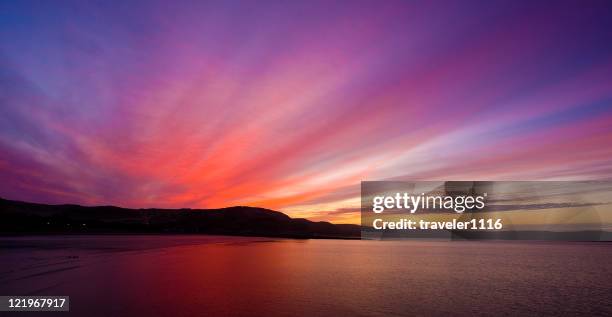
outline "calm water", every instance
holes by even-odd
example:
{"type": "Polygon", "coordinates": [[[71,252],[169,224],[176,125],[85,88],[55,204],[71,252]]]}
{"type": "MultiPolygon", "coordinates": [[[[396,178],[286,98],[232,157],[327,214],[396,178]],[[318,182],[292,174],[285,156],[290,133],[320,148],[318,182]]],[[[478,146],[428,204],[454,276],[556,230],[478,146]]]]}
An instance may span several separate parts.
{"type": "MultiPolygon", "coordinates": [[[[91,316],[136,316],[140,315],[185,316],[403,316],[426,315],[524,315],[529,314],[612,315],[612,243],[546,243],[502,242],[284,240],[253,238],[197,236],[70,236],[55,237],[0,238],[0,295],[70,295],[72,314],[91,316]]],[[[68,314],[45,312],[44,316],[68,314]]],[[[21,311],[17,316],[27,316],[21,311]]]]}

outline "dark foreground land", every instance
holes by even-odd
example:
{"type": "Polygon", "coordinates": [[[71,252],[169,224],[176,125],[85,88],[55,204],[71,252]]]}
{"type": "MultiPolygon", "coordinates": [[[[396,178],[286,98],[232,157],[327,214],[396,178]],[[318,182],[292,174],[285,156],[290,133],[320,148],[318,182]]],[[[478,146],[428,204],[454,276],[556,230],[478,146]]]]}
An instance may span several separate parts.
{"type": "Polygon", "coordinates": [[[327,222],[315,222],[299,218],[291,218],[283,213],[267,209],[240,206],[217,209],[130,209],[111,206],[88,207],[76,205],[48,205],[0,199],[0,234],[19,234],[124,233],[192,233],[224,235],[259,236],[301,238],[360,238],[360,227],[356,225],[340,225],[327,222]]]}
{"type": "Polygon", "coordinates": [[[239,206],[216,209],[132,209],[110,206],[48,205],[0,199],[0,235],[65,234],[197,234],[243,236],[275,237],[309,239],[315,238],[334,239],[371,239],[375,240],[418,239],[471,240],[595,241],[612,241],[612,232],[602,230],[596,231],[559,232],[551,231],[442,230],[425,230],[411,231],[395,230],[377,231],[371,228],[348,224],[334,224],[327,222],[316,222],[301,218],[292,218],[280,212],[262,208],[239,206]]]}

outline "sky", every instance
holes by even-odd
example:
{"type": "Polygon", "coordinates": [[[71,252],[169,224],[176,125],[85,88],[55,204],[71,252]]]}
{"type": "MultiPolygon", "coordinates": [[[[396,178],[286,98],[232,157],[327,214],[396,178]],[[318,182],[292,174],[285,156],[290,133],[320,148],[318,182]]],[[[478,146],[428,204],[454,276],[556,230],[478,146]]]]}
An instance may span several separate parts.
{"type": "Polygon", "coordinates": [[[361,180],[573,180],[612,179],[612,4],[608,1],[286,1],[0,1],[0,197],[42,203],[177,208],[212,208],[236,205],[260,206],[282,211],[291,216],[342,223],[359,222],[359,188],[361,180]]]}

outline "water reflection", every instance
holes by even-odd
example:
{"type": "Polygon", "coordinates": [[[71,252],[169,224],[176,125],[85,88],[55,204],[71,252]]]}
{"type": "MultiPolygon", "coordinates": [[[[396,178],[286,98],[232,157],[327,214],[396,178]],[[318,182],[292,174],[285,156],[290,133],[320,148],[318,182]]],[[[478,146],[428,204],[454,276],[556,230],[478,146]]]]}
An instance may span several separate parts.
{"type": "Polygon", "coordinates": [[[290,316],[303,315],[326,316],[353,315],[361,316],[454,314],[519,314],[548,313],[608,314],[612,312],[612,270],[608,264],[612,259],[611,245],[604,243],[564,243],[408,241],[278,240],[254,238],[183,236],[124,236],[74,237],[66,238],[0,238],[2,269],[0,273],[0,293],[15,295],[71,295],[71,314],[94,316],[122,316],[145,315],[178,316],[290,316]]]}

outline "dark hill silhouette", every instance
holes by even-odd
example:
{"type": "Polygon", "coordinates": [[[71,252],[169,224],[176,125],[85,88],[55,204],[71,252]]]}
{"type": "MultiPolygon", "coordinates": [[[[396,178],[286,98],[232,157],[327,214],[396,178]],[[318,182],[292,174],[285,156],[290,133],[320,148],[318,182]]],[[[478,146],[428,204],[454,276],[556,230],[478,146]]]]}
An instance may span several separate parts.
{"type": "Polygon", "coordinates": [[[360,234],[360,226],[347,224],[341,225],[325,222],[314,222],[306,219],[292,218],[280,212],[261,208],[239,206],[215,209],[131,209],[112,206],[101,206],[89,207],[77,205],[50,205],[0,199],[0,234],[65,233],[191,233],[305,238],[358,238],[360,234]]]}

